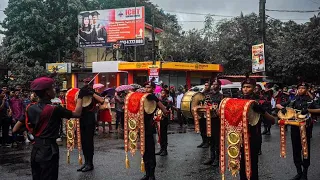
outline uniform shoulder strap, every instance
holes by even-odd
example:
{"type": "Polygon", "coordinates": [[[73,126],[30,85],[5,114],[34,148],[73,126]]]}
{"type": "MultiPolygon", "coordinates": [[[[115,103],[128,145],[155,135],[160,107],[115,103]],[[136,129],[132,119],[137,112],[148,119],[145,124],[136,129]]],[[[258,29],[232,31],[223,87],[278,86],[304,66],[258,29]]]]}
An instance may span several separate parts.
{"type": "Polygon", "coordinates": [[[38,103],[29,103],[31,104],[27,105],[25,112],[25,123],[27,130],[31,133],[33,133],[33,130],[29,125],[28,111],[30,107],[31,106],[36,104],[38,103]]]}

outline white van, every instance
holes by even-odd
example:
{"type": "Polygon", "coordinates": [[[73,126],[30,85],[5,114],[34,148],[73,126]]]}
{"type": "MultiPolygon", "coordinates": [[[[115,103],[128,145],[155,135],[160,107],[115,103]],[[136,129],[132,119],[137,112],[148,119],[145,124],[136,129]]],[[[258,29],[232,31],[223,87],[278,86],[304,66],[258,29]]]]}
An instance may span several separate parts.
{"type": "MultiPolygon", "coordinates": [[[[241,82],[233,82],[233,84],[222,85],[221,87],[221,91],[220,92],[226,97],[239,97],[239,96],[241,93],[241,82]]],[[[199,86],[195,86],[189,89],[189,91],[203,92],[204,88],[204,85],[197,85],[199,86]]],[[[263,90],[265,89],[262,83],[261,82],[257,82],[257,84],[260,84],[263,90]]]]}

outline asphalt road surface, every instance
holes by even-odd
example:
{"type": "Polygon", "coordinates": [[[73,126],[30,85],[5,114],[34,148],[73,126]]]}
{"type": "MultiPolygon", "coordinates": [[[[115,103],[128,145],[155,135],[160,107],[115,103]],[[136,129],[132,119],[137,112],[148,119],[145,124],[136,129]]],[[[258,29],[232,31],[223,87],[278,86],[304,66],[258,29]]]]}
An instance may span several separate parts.
{"type": "MultiPolygon", "coordinates": [[[[123,140],[119,139],[117,133],[99,135],[95,137],[95,151],[94,160],[95,170],[85,173],[75,171],[79,166],[77,162],[78,158],[76,150],[71,153],[71,163],[67,165],[66,158],[66,150],[65,146],[60,147],[60,160],[59,179],[64,180],[139,180],[144,175],[140,171],[140,157],[139,152],[133,157],[130,156],[131,169],[125,169],[125,162],[124,164],[125,155],[123,145],[123,140]]],[[[163,157],[157,157],[157,161],[156,176],[157,180],[221,180],[218,168],[202,165],[202,162],[205,161],[209,154],[209,149],[196,148],[197,145],[201,143],[200,135],[194,133],[192,127],[180,129],[175,125],[170,125],[168,150],[170,155],[163,157]]],[[[288,180],[296,174],[295,167],[293,163],[290,135],[290,128],[288,128],[287,145],[287,159],[280,158],[279,154],[280,150],[279,143],[279,128],[275,125],[272,129],[271,136],[264,136],[263,141],[262,154],[259,160],[259,174],[260,180],[288,180]]],[[[31,180],[30,157],[30,152],[31,146],[24,146],[18,149],[0,147],[0,180],[31,180]]],[[[309,169],[309,180],[320,180],[320,125],[314,127],[313,137],[311,141],[311,165],[309,169]]],[[[228,174],[225,179],[239,179],[237,178],[232,178],[228,174]]]]}

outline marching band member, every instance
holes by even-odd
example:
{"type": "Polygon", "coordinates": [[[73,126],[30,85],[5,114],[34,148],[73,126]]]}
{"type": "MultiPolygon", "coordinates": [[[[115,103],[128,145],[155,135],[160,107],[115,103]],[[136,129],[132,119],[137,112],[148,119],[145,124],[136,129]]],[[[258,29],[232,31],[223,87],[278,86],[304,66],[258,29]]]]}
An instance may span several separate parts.
{"type": "MultiPolygon", "coordinates": [[[[202,142],[201,144],[196,147],[198,148],[208,148],[209,146],[209,145],[206,129],[206,120],[205,118],[201,118],[199,123],[200,125],[200,133],[202,138],[202,142]]],[[[210,90],[210,84],[211,83],[207,82],[206,81],[205,86],[203,93],[205,97],[204,103],[206,104],[207,103],[211,103],[211,98],[212,94],[210,90]]]]}
{"type": "Polygon", "coordinates": [[[81,143],[85,160],[85,161],[84,165],[80,167],[77,171],[87,172],[88,171],[92,171],[94,168],[93,164],[94,146],[94,141],[93,141],[96,123],[95,122],[95,112],[96,104],[99,104],[98,103],[102,105],[104,103],[104,99],[95,93],[92,87],[92,83],[90,83],[91,79],[87,77],[84,81],[85,86],[90,92],[90,96],[92,96],[92,100],[91,104],[87,107],[84,107],[81,114],[80,121],[81,143]]]}
{"type": "MultiPolygon", "coordinates": [[[[311,120],[310,116],[307,120],[306,128],[306,132],[308,151],[308,156],[307,158],[302,160],[301,154],[302,150],[301,139],[300,134],[300,130],[298,126],[291,126],[291,137],[293,152],[293,157],[294,163],[296,167],[297,173],[298,174],[291,179],[294,180],[307,180],[308,167],[310,166],[310,142],[311,130],[310,123],[311,125],[311,120]]],[[[319,113],[320,111],[319,107],[311,98],[308,93],[308,88],[309,88],[308,84],[302,82],[297,85],[297,93],[295,97],[291,100],[289,100],[280,104],[276,104],[277,108],[281,110],[283,114],[287,113],[286,107],[290,107],[296,109],[296,110],[300,110],[302,115],[305,115],[309,113],[319,113]]]]}
{"type": "Polygon", "coordinates": [[[53,87],[54,81],[52,78],[45,77],[41,77],[34,80],[31,84],[31,88],[39,98],[39,102],[36,104],[32,104],[27,108],[26,113],[26,118],[17,123],[17,124],[13,130],[15,133],[24,123],[28,130],[33,133],[34,138],[34,142],[31,154],[31,164],[32,174],[33,180],[38,180],[42,179],[51,180],[58,180],[59,158],[59,149],[56,140],[59,135],[59,130],[61,123],[61,119],[64,118],[80,117],[82,110],[82,98],[88,95],[89,91],[84,88],[80,90],[75,110],[74,112],[70,111],[59,105],[56,106],[52,105],[50,100],[55,97],[55,92],[53,87]]]}
{"type": "MultiPolygon", "coordinates": [[[[144,115],[145,133],[145,152],[143,156],[143,160],[145,165],[146,175],[140,180],[155,180],[155,170],[156,164],[155,147],[155,143],[153,133],[155,132],[154,119],[154,115],[145,113],[144,115]]],[[[159,100],[154,94],[154,90],[156,86],[154,82],[150,81],[152,82],[146,82],[144,86],[146,90],[146,93],[152,93],[146,97],[148,100],[152,100],[156,102],[157,102],[157,106],[161,109],[164,114],[165,115],[169,114],[166,108],[159,100]]]]}
{"type": "MultiPolygon", "coordinates": [[[[164,115],[160,121],[160,144],[161,148],[159,152],[155,154],[158,155],[163,156],[167,156],[168,154],[167,150],[168,142],[168,137],[167,133],[169,121],[169,115],[164,115]]],[[[171,109],[172,109],[173,104],[172,103],[168,98],[169,96],[169,91],[165,89],[162,89],[161,94],[161,103],[165,106],[168,111],[171,109]]]]}
{"type": "MultiPolygon", "coordinates": [[[[206,162],[205,160],[204,165],[209,165],[218,166],[219,164],[219,155],[220,131],[220,119],[216,112],[214,112],[214,114],[212,118],[211,119],[211,137],[209,138],[210,144],[210,157],[206,162]]],[[[213,82],[212,87],[211,101],[212,105],[217,105],[217,108],[223,98],[223,94],[220,93],[221,85],[221,81],[217,79],[213,82]]]]}
{"type": "MultiPolygon", "coordinates": [[[[253,126],[249,125],[249,134],[250,134],[249,138],[250,144],[251,166],[251,170],[252,172],[250,180],[257,180],[259,179],[258,172],[258,160],[259,148],[260,144],[261,130],[259,132],[259,122],[257,125],[253,126]]],[[[258,98],[254,93],[254,89],[256,85],[256,81],[255,80],[248,77],[242,82],[241,86],[242,88],[242,95],[241,99],[258,100],[258,98]]],[[[260,105],[256,103],[253,108],[254,111],[262,115],[265,119],[274,124],[275,119],[260,105]]],[[[242,146],[241,151],[240,173],[240,180],[247,180],[245,168],[245,161],[244,150],[242,146]]],[[[261,117],[260,120],[258,121],[261,121],[261,117]]],[[[261,124],[260,127],[261,129],[261,124]]]]}

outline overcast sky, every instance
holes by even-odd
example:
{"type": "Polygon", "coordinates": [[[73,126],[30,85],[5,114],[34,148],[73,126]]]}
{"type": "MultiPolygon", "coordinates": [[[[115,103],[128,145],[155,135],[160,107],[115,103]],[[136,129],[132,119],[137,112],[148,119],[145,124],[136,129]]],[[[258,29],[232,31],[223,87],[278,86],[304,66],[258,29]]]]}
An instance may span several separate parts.
{"type": "MultiPolygon", "coordinates": [[[[249,13],[254,12],[258,13],[259,9],[259,0],[149,0],[156,4],[161,8],[169,13],[176,14],[180,23],[184,29],[201,28],[203,27],[203,22],[187,22],[190,21],[204,21],[204,15],[198,15],[186,14],[188,13],[213,14],[229,16],[235,16],[240,15],[241,11],[245,14],[249,13]],[[174,13],[176,12],[187,12],[185,13],[174,13]]],[[[302,10],[317,10],[320,6],[320,0],[267,0],[266,9],[302,10]]],[[[286,13],[270,12],[266,12],[266,14],[274,18],[283,19],[292,19],[299,23],[307,21],[314,13],[286,13]]],[[[8,0],[0,0],[0,10],[3,10],[7,5],[8,0]]],[[[4,17],[3,11],[0,11],[0,21],[2,21],[4,17]]],[[[216,20],[223,19],[220,17],[215,17],[216,20]]],[[[1,42],[1,36],[0,39],[1,42]]]]}

